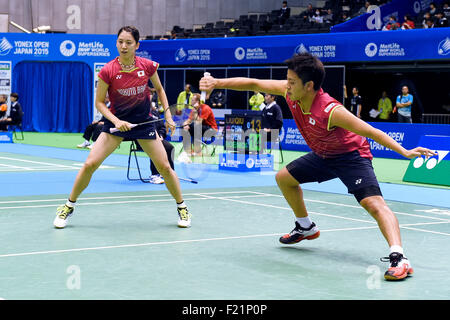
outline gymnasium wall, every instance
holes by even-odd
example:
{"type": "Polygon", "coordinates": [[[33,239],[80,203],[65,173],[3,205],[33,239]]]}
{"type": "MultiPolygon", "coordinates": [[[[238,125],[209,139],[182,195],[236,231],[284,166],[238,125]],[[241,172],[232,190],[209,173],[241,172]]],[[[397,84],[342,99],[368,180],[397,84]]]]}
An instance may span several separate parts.
{"type": "MultiPolygon", "coordinates": [[[[142,35],[163,35],[175,25],[185,28],[192,28],[194,24],[203,24],[217,21],[221,19],[236,19],[241,15],[250,13],[268,12],[281,7],[282,0],[229,0],[225,1],[219,0],[0,0],[0,13],[9,14],[9,19],[30,30],[38,26],[49,25],[55,30],[70,33],[95,34],[115,34],[122,25],[136,25],[141,31],[142,35]]],[[[318,3],[323,5],[323,1],[291,0],[289,6],[306,7],[307,3],[318,3]]],[[[0,32],[22,32],[18,29],[10,25],[8,30],[0,30],[0,32]]]]}

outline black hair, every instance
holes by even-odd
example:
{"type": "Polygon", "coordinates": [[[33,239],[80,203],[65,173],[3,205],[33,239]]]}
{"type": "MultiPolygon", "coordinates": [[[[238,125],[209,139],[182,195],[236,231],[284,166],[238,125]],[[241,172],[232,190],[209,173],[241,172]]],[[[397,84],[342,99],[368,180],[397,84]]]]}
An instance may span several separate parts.
{"type": "Polygon", "coordinates": [[[17,99],[15,100],[19,100],[19,95],[16,93],[12,93],[11,92],[10,97],[13,97],[17,99]]]}
{"type": "Polygon", "coordinates": [[[293,57],[285,61],[287,65],[288,69],[294,71],[297,75],[302,81],[304,85],[309,81],[313,81],[314,85],[314,90],[316,91],[320,89],[323,83],[325,76],[325,69],[321,61],[315,56],[307,52],[304,53],[294,54],[293,57]]]}
{"type": "Polygon", "coordinates": [[[137,28],[133,26],[125,26],[121,28],[120,28],[117,35],[119,36],[123,31],[131,33],[137,44],[139,42],[140,36],[139,32],[137,28]]]}

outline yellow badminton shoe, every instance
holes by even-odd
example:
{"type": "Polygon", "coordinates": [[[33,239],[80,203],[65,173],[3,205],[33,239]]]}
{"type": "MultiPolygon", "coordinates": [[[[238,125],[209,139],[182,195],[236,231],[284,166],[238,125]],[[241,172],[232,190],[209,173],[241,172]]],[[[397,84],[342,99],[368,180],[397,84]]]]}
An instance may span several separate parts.
{"type": "Polygon", "coordinates": [[[191,215],[188,210],[187,207],[183,207],[181,208],[179,207],[177,208],[179,217],[178,223],[178,227],[183,228],[189,228],[191,225],[191,215]]]}
{"type": "Polygon", "coordinates": [[[56,216],[53,223],[55,228],[61,229],[65,227],[66,227],[68,219],[69,216],[73,213],[74,209],[73,207],[70,207],[65,204],[57,208],[56,216]]]}

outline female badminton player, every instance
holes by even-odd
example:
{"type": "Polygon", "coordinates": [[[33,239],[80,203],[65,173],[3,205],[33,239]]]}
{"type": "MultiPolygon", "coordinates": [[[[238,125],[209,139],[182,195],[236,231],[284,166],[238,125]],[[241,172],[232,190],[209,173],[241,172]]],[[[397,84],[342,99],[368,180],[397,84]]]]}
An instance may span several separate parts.
{"type": "Polygon", "coordinates": [[[119,30],[116,44],[119,56],[105,65],[100,72],[96,98],[96,106],[106,119],[103,129],[83,166],[77,174],[71,193],[66,203],[58,208],[54,222],[55,228],[64,228],[67,224],[69,216],[73,213],[76,201],[82,192],[88,185],[94,172],[101,164],[119,145],[125,139],[138,141],[142,148],[152,160],[165,181],[167,188],[177,203],[179,227],[191,227],[191,216],[183,199],[178,178],[169,163],[166,152],[155,128],[155,123],[148,123],[134,127],[132,125],[152,121],[151,111],[150,90],[147,84],[151,81],[165,110],[165,117],[166,123],[173,132],[175,126],[169,110],[167,97],[159,79],[157,71],[159,65],[157,62],[136,56],[136,51],[139,47],[139,32],[135,27],[125,26],[119,30]],[[107,93],[112,106],[108,109],[104,101],[107,93]],[[114,128],[118,130],[112,134],[110,130],[114,128]]]}
{"type": "Polygon", "coordinates": [[[336,100],[330,96],[321,88],[325,75],[325,69],[318,58],[308,53],[295,55],[287,61],[287,80],[264,80],[245,78],[216,79],[210,76],[203,77],[200,82],[200,90],[210,92],[214,89],[229,89],[243,91],[255,91],[284,96],[299,130],[312,151],[290,163],[276,174],[276,181],[285,198],[296,216],[295,227],[292,231],[279,239],[282,244],[293,244],[305,240],[311,240],[319,237],[320,232],[317,226],[310,220],[304,201],[300,184],[308,182],[322,182],[338,177],[347,187],[349,193],[353,194],[362,207],[368,211],[376,221],[390,248],[390,256],[385,258],[391,265],[385,273],[385,280],[400,280],[412,274],[413,270],[403,251],[398,220],[385,202],[372,166],[372,156],[366,136],[408,158],[423,156],[431,156],[435,153],[426,148],[418,147],[408,151],[383,132],[371,126],[352,114],[336,100]]]}

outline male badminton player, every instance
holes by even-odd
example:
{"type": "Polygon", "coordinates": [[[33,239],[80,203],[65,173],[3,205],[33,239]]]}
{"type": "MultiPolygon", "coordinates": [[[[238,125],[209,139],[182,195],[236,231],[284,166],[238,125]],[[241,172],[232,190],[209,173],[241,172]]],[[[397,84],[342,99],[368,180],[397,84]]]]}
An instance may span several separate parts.
{"type": "Polygon", "coordinates": [[[389,261],[390,265],[385,274],[386,280],[397,280],[405,278],[414,272],[403,251],[398,220],[385,202],[372,166],[372,156],[366,136],[408,158],[412,158],[423,155],[427,157],[434,154],[430,149],[418,147],[408,151],[387,135],[351,114],[342,104],[330,96],[321,88],[325,75],[324,66],[318,58],[308,53],[295,54],[291,59],[285,61],[288,67],[287,80],[264,80],[245,78],[216,79],[210,76],[201,78],[200,89],[210,93],[214,89],[229,89],[243,91],[257,91],[284,96],[299,130],[312,151],[290,163],[276,174],[276,181],[281,191],[296,216],[295,227],[292,231],[279,239],[282,244],[293,244],[305,240],[317,239],[320,234],[318,227],[310,219],[304,202],[302,189],[299,184],[310,182],[322,182],[338,177],[347,187],[349,193],[353,194],[362,207],[368,211],[376,221],[390,248],[389,261]]]}
{"type": "Polygon", "coordinates": [[[101,164],[119,145],[125,138],[129,140],[136,139],[155,165],[159,173],[163,176],[167,188],[177,203],[178,217],[178,227],[187,227],[191,226],[191,216],[183,199],[178,178],[169,163],[166,152],[155,128],[155,123],[149,123],[133,127],[132,125],[152,120],[151,111],[150,90],[147,84],[151,81],[165,110],[165,117],[166,123],[173,132],[175,125],[171,116],[166,95],[157,73],[159,63],[134,55],[139,47],[139,32],[135,27],[127,26],[119,30],[116,44],[119,56],[105,65],[100,72],[96,98],[96,106],[106,119],[103,129],[83,166],[78,173],[68,200],[65,204],[58,208],[54,224],[55,228],[64,228],[67,224],[68,217],[73,213],[76,201],[81,193],[89,185],[92,175],[101,164]],[[107,108],[104,101],[107,93],[111,103],[111,107],[107,108]],[[119,129],[113,135],[109,130],[113,128],[119,129]]]}

